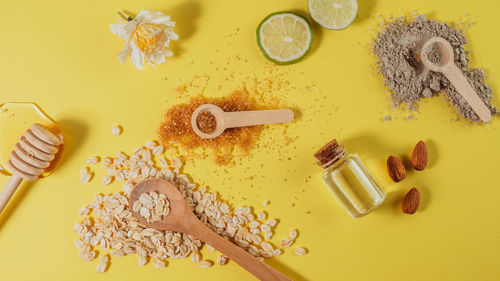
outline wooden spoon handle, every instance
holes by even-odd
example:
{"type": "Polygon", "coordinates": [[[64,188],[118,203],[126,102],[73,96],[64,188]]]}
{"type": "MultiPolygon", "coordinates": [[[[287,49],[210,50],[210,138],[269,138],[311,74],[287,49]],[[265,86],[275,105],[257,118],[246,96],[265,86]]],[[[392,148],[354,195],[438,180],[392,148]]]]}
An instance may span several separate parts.
{"type": "Polygon", "coordinates": [[[443,70],[443,73],[455,88],[459,94],[463,97],[482,121],[486,123],[491,120],[491,112],[474,90],[467,79],[460,70],[454,63],[450,63],[448,67],[443,70]]]}
{"type": "Polygon", "coordinates": [[[260,261],[250,254],[238,246],[225,239],[214,232],[196,218],[193,218],[186,224],[187,232],[213,247],[248,271],[260,280],[267,281],[291,281],[291,279],[263,262],[260,261]]]}
{"type": "Polygon", "coordinates": [[[294,118],[294,114],[292,110],[286,109],[279,109],[277,110],[266,110],[248,111],[228,112],[224,113],[224,124],[225,128],[229,128],[250,126],[268,124],[280,123],[284,123],[291,122],[294,118]]]}
{"type": "Polygon", "coordinates": [[[15,175],[12,175],[12,176],[0,194],[0,214],[6,206],[12,196],[22,181],[23,180],[22,178],[15,175]]]}

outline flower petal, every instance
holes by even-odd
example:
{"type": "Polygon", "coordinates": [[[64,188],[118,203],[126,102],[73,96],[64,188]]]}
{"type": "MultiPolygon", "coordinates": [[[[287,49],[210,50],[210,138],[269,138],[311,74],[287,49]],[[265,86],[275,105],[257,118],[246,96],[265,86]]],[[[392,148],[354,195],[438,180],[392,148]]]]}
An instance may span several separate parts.
{"type": "Polygon", "coordinates": [[[158,24],[163,24],[167,26],[174,22],[171,22],[170,20],[170,16],[164,16],[163,14],[159,16],[152,19],[151,18],[151,23],[158,24]]]}
{"type": "Polygon", "coordinates": [[[127,60],[127,58],[130,52],[130,49],[128,45],[125,45],[125,46],[121,52],[117,54],[117,56],[122,64],[125,64],[127,60]]]}
{"type": "Polygon", "coordinates": [[[161,64],[166,62],[166,59],[164,55],[162,54],[153,54],[150,58],[151,61],[157,64],[161,64]]]}
{"type": "Polygon", "coordinates": [[[178,40],[179,38],[178,34],[170,30],[166,30],[165,32],[171,41],[172,40],[178,40]]]}
{"type": "Polygon", "coordinates": [[[170,57],[174,55],[174,54],[171,50],[167,49],[166,50],[165,48],[163,53],[166,57],[170,57]]]}
{"type": "Polygon", "coordinates": [[[131,44],[131,53],[130,58],[134,65],[141,71],[145,61],[145,55],[137,48],[133,42],[131,44]]]}

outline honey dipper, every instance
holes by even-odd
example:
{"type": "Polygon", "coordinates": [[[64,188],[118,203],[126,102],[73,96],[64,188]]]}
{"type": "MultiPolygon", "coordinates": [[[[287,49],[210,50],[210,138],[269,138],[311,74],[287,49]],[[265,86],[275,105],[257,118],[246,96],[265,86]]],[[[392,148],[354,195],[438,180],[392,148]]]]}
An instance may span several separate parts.
{"type": "Polygon", "coordinates": [[[36,180],[50,165],[50,163],[55,157],[62,142],[58,137],[42,125],[35,123],[24,133],[19,142],[15,144],[14,149],[10,154],[10,158],[6,165],[13,175],[0,194],[0,213],[1,213],[17,188],[23,180],[31,182],[36,180]]]}
{"type": "Polygon", "coordinates": [[[213,247],[232,260],[259,279],[266,281],[291,281],[291,279],[268,265],[262,262],[238,246],[227,240],[213,231],[198,219],[187,204],[179,190],[172,184],[166,180],[154,178],[145,180],[135,185],[130,194],[129,199],[129,206],[133,206],[135,201],[137,201],[142,193],[156,192],[165,194],[170,203],[170,213],[160,221],[150,223],[138,212],[132,211],[132,215],[142,224],[153,229],[173,231],[190,234],[213,247]]]}

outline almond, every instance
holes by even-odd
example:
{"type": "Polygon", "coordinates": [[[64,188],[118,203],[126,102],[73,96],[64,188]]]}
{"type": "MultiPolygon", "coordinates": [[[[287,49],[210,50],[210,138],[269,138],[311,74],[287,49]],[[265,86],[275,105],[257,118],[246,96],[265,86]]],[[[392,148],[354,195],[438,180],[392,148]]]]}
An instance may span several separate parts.
{"type": "Polygon", "coordinates": [[[407,214],[414,214],[417,210],[420,204],[420,193],[417,188],[411,188],[404,198],[402,204],[402,211],[407,214]]]}
{"type": "Polygon", "coordinates": [[[412,155],[412,159],[411,161],[413,166],[415,170],[421,171],[425,169],[427,165],[428,161],[428,151],[426,145],[423,141],[419,141],[416,145],[413,151],[412,155]]]}
{"type": "Polygon", "coordinates": [[[400,182],[406,178],[406,170],[404,165],[403,164],[397,157],[393,156],[389,156],[387,160],[387,168],[389,176],[396,182],[400,182]]]}

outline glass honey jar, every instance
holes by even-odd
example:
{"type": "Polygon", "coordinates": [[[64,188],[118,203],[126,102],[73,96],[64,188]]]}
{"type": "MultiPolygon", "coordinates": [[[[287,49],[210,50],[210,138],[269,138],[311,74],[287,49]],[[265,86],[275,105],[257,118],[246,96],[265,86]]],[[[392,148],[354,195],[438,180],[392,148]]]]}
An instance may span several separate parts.
{"type": "Polygon", "coordinates": [[[380,205],[384,200],[386,195],[359,157],[355,154],[347,153],[343,145],[339,143],[334,139],[318,150],[314,155],[317,159],[317,163],[320,167],[324,168],[323,179],[325,183],[337,198],[352,218],[358,218],[367,214],[380,205]]]}

